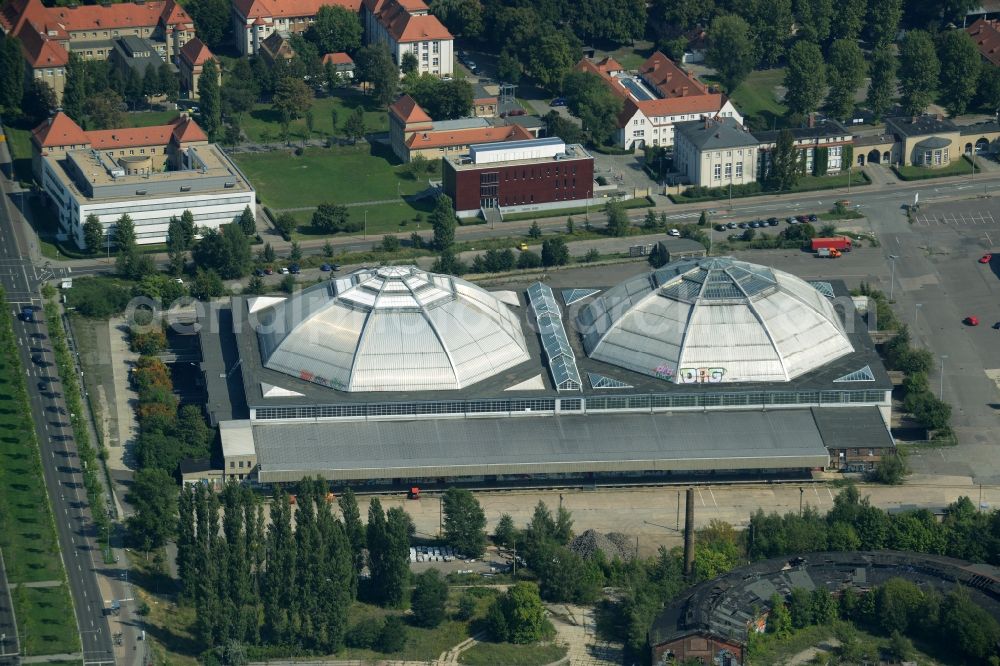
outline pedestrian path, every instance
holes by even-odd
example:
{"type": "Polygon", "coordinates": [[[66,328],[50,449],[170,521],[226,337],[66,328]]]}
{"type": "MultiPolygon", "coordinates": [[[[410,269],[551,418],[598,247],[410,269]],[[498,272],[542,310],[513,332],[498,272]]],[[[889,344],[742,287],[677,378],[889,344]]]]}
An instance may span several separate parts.
{"type": "Polygon", "coordinates": [[[22,583],[10,583],[9,587],[13,590],[19,587],[32,588],[50,588],[62,586],[64,581],[58,580],[48,580],[44,581],[38,581],[22,583]]]}

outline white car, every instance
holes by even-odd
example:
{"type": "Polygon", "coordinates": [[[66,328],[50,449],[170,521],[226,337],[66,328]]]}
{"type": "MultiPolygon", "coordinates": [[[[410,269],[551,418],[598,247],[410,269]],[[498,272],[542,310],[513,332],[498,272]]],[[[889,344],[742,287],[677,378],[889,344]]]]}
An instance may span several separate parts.
{"type": "Polygon", "coordinates": [[[678,229],[674,228],[673,228],[668,231],[668,235],[669,235],[673,237],[679,237],[680,233],[678,229]]]}

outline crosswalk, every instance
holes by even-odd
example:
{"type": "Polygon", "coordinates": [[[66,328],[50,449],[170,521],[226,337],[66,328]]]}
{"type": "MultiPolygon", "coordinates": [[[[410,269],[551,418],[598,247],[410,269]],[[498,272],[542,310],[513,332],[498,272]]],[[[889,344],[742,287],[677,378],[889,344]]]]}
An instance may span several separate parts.
{"type": "Polygon", "coordinates": [[[978,211],[980,212],[960,213],[945,213],[938,215],[916,215],[913,222],[914,226],[923,227],[942,226],[951,227],[974,226],[993,226],[999,224],[990,211],[978,211]]]}

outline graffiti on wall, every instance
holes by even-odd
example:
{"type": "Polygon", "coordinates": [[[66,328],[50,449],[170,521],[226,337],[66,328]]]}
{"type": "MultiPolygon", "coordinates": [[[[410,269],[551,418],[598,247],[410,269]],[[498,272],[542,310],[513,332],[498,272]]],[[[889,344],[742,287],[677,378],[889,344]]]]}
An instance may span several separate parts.
{"type": "Polygon", "coordinates": [[[678,371],[677,380],[680,383],[688,384],[701,383],[718,383],[722,382],[726,371],[724,368],[682,368],[678,371]]]}

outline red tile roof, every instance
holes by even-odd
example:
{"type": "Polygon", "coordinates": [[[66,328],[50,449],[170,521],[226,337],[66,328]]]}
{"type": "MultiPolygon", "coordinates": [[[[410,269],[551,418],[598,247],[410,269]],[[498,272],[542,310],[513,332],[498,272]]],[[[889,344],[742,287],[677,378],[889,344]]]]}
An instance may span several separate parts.
{"type": "Polygon", "coordinates": [[[354,64],[353,60],[346,52],[339,52],[337,53],[328,53],[323,56],[322,61],[324,65],[329,62],[335,65],[343,65],[354,64]]]}
{"type": "Polygon", "coordinates": [[[313,17],[317,14],[320,7],[328,5],[339,6],[355,12],[360,10],[361,0],[233,0],[233,6],[239,14],[247,19],[262,18],[284,18],[313,17]]]}
{"type": "Polygon", "coordinates": [[[63,67],[68,63],[69,55],[65,48],[61,43],[50,38],[38,30],[34,24],[28,22],[23,25],[18,38],[20,42],[23,56],[28,65],[33,68],[46,68],[63,67]]]}
{"type": "Polygon", "coordinates": [[[663,54],[657,51],[650,56],[639,69],[640,76],[650,85],[657,89],[665,97],[677,97],[691,95],[706,94],[707,90],[704,85],[689,75],[663,54]]]}
{"type": "Polygon", "coordinates": [[[145,27],[154,28],[161,22],[167,26],[193,28],[193,20],[175,0],[161,0],[145,2],[141,4],[130,2],[107,5],[82,5],[74,7],[45,7],[40,0],[11,0],[0,11],[0,24],[6,31],[19,36],[25,24],[30,22],[41,32],[54,32],[59,37],[66,38],[69,32],[145,27]]]}
{"type": "Polygon", "coordinates": [[[618,117],[620,127],[625,125],[635,114],[639,109],[647,117],[668,116],[686,114],[714,114],[721,110],[728,100],[725,96],[719,93],[711,93],[707,94],[650,100],[645,100],[637,102],[630,97],[626,99],[624,106],[618,117]]]}
{"type": "Polygon", "coordinates": [[[992,20],[979,19],[966,29],[967,33],[972,37],[982,57],[995,66],[1000,66],[1000,33],[997,22],[992,20]]]}
{"type": "Polygon", "coordinates": [[[179,116],[171,122],[169,126],[173,127],[172,135],[174,140],[181,144],[190,142],[207,141],[208,139],[207,135],[193,119],[188,116],[179,116]]]}
{"type": "Polygon", "coordinates": [[[138,128],[84,131],[68,116],[60,111],[52,118],[44,122],[33,130],[33,136],[36,143],[43,148],[73,145],[88,145],[98,150],[147,146],[166,146],[172,139],[179,143],[207,141],[207,136],[194,120],[185,116],[179,116],[166,125],[138,128]]]}
{"type": "Polygon", "coordinates": [[[394,115],[405,124],[416,123],[431,123],[432,119],[417,103],[413,98],[408,95],[404,94],[389,107],[389,112],[394,115]]]}
{"type": "Polygon", "coordinates": [[[7,34],[18,35],[26,21],[30,21],[38,25],[44,25],[48,18],[48,11],[40,0],[8,0],[0,9],[0,25],[7,34]]]}
{"type": "Polygon", "coordinates": [[[456,147],[494,142],[533,139],[535,136],[519,125],[510,126],[462,129],[440,132],[418,132],[414,134],[406,141],[406,145],[412,150],[448,147],[456,147]]]}
{"type": "Polygon", "coordinates": [[[44,121],[33,130],[32,135],[36,144],[42,148],[55,146],[76,145],[85,144],[89,142],[86,132],[66,114],[60,111],[51,118],[44,121]]]}
{"type": "Polygon", "coordinates": [[[182,48],[180,52],[180,57],[192,67],[202,65],[210,59],[214,57],[210,50],[199,38],[195,37],[187,42],[182,48]]]}
{"type": "Polygon", "coordinates": [[[407,43],[432,40],[449,40],[453,39],[451,34],[438,18],[432,15],[414,15],[403,12],[401,16],[386,26],[387,31],[397,43],[407,43]]]}

